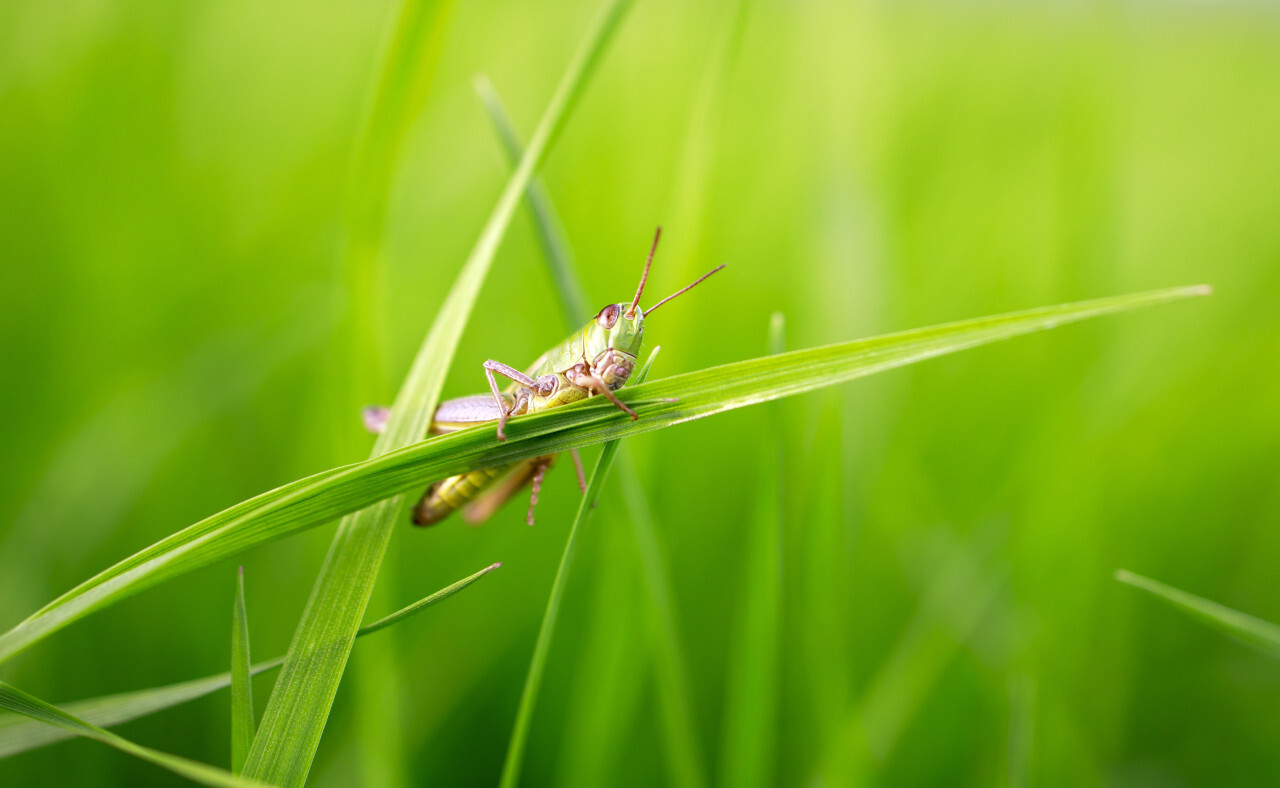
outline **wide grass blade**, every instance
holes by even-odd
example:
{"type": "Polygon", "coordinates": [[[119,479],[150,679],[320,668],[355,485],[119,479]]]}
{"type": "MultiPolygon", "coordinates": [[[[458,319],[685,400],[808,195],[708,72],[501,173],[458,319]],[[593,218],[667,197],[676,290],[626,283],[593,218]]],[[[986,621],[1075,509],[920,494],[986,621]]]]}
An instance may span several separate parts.
{"type": "MultiPolygon", "coordinates": [[[[232,681],[232,672],[225,673],[166,686],[116,694],[66,704],[61,708],[91,725],[110,727],[197,699],[229,686],[232,681]]],[[[72,738],[74,733],[14,714],[0,714],[0,758],[72,738]]],[[[402,621],[454,595],[501,566],[495,563],[426,597],[361,628],[357,633],[358,638],[402,621]]],[[[249,666],[250,676],[275,669],[283,664],[284,657],[249,666]]]]}
{"type": "Polygon", "coordinates": [[[236,592],[233,610],[231,665],[231,769],[234,774],[240,774],[252,744],[256,727],[252,695],[249,634],[245,604],[243,567],[238,567],[236,592]]]}
{"type": "Polygon", "coordinates": [[[214,786],[260,786],[264,784],[242,778],[218,768],[142,746],[110,732],[89,724],[71,714],[10,685],[0,680],[0,706],[48,725],[64,730],[69,734],[93,739],[199,783],[214,786]]]}
{"type": "MultiPolygon", "coordinates": [[[[778,678],[781,593],[782,480],[784,465],[778,405],[770,405],[761,440],[761,470],[754,492],[756,503],[754,516],[745,533],[747,541],[739,609],[727,673],[725,729],[721,763],[721,784],[745,787],[774,785],[778,734],[778,678]]],[[[782,313],[772,315],[768,346],[773,354],[783,353],[785,322],[782,313]]]]}
{"type": "MultiPolygon", "coordinates": [[[[623,446],[618,449],[619,482],[634,531],[646,591],[650,604],[649,635],[654,652],[658,697],[664,745],[667,752],[672,784],[681,788],[700,788],[706,783],[690,699],[688,673],[680,645],[671,583],[651,510],[629,447],[623,446]]],[[[592,311],[570,252],[570,247],[552,200],[539,180],[531,181],[526,194],[544,256],[556,286],[566,330],[573,332],[592,311]]],[[[515,163],[522,155],[520,138],[491,82],[481,74],[475,81],[476,89],[509,158],[515,163]]]]}
{"type": "MultiPolygon", "coordinates": [[[[612,441],[603,446],[570,529],[549,597],[526,678],[500,781],[501,788],[514,788],[518,785],[533,712],[536,704],[565,588],[577,547],[578,533],[596,506],[602,488],[619,446],[618,441],[612,441]]],[[[643,383],[660,349],[655,347],[644,365],[634,376],[636,383],[643,383]]]]}
{"type": "Polygon", "coordinates": [[[1185,612],[1227,635],[1242,641],[1274,657],[1280,657],[1280,626],[1235,610],[1146,577],[1120,569],[1115,576],[1116,580],[1143,590],[1185,612]]]}
{"type": "MultiPolygon", "coordinates": [[[[402,501],[396,496],[346,518],[340,526],[286,658],[282,674],[275,686],[244,773],[282,785],[300,785],[305,781],[380,566],[392,528],[402,520],[402,501]]],[[[458,342],[490,266],[520,198],[596,64],[629,2],[614,0],[605,7],[567,69],[520,164],[510,178],[477,243],[454,284],[420,350],[394,404],[390,423],[375,445],[374,457],[422,439],[425,435],[458,342]]]]}
{"type": "Polygon", "coordinates": [[[456,474],[630,436],[743,407],[822,388],[970,348],[1087,319],[1209,294],[1206,285],[1166,289],[1045,307],[934,326],[733,363],[678,375],[620,390],[618,398],[640,409],[641,418],[635,422],[598,398],[509,421],[507,442],[497,442],[491,426],[482,425],[440,436],[364,462],[328,470],[255,497],[174,534],[119,563],[58,598],[0,637],[1,662],[77,619],[163,581],[272,540],[313,527],[387,497],[456,474]]]}

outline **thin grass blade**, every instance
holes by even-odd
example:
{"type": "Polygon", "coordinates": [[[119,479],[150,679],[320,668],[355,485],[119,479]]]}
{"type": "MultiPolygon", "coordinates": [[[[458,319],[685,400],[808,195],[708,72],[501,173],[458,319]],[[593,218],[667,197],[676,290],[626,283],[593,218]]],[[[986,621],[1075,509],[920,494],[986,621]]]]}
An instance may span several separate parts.
{"type": "MultiPolygon", "coordinates": [[[[631,520],[643,573],[645,590],[651,607],[648,630],[654,655],[663,738],[672,784],[681,788],[702,788],[706,781],[690,699],[688,673],[680,643],[671,583],[658,533],[650,515],[651,510],[628,446],[620,446],[616,460],[620,467],[619,481],[631,520]]],[[[591,311],[554,203],[539,180],[530,183],[526,194],[544,256],[556,286],[566,330],[574,331],[591,311]]],[[[491,82],[482,75],[476,78],[476,89],[509,158],[517,163],[522,154],[520,138],[491,82]]]]}
{"type": "Polygon", "coordinates": [[[1120,569],[1115,576],[1116,580],[1142,590],[1166,602],[1224,633],[1274,657],[1280,657],[1280,626],[1235,610],[1152,579],[1120,569]]]}
{"type": "MultiPolygon", "coordinates": [[[[577,548],[578,533],[594,509],[619,445],[616,440],[604,446],[598,458],[570,529],[545,610],[524,686],[500,781],[501,788],[514,788],[518,785],[531,723],[544,673],[567,580],[577,548]]],[[[644,365],[635,375],[636,383],[643,383],[661,347],[655,347],[644,365]]]]}
{"type": "MultiPolygon", "coordinates": [[[[584,295],[567,238],[557,212],[540,178],[533,177],[526,188],[526,197],[531,212],[538,241],[552,276],[568,330],[572,330],[591,315],[590,306],[584,295]]],[[[474,80],[474,87],[493,125],[504,151],[513,167],[518,165],[524,154],[523,144],[492,83],[486,75],[480,74],[474,80]]]]}
{"type": "Polygon", "coordinates": [[[252,695],[250,651],[249,636],[244,591],[244,576],[243,567],[238,567],[236,592],[233,610],[231,665],[231,769],[234,774],[240,774],[251,747],[256,727],[252,695]]]}
{"type": "Polygon", "coordinates": [[[751,405],[838,384],[962,350],[1079,321],[1208,294],[1207,287],[1194,285],[1045,307],[934,326],[733,363],[665,378],[620,390],[619,399],[639,408],[643,417],[634,422],[611,406],[591,400],[514,419],[508,425],[508,441],[499,444],[491,427],[482,425],[433,438],[364,462],[328,470],[257,496],[174,534],[82,583],[0,637],[0,661],[6,660],[75,620],[160,582],[281,537],[310,528],[383,499],[448,476],[638,434],[751,405]]]}
{"type": "MultiPolygon", "coordinates": [[[[776,404],[769,407],[761,441],[761,471],[755,488],[756,510],[746,534],[747,545],[737,624],[728,668],[725,730],[721,763],[722,785],[749,787],[775,784],[777,726],[779,641],[781,596],[781,480],[784,470],[779,409],[776,404]]],[[[785,322],[782,313],[773,314],[770,325],[769,346],[771,354],[783,353],[785,345],[785,322]]]]}
{"type": "Polygon", "coordinates": [[[201,784],[215,786],[263,786],[258,782],[242,778],[221,769],[139,745],[115,734],[84,722],[71,714],[0,680],[0,706],[48,725],[57,727],[71,734],[96,740],[123,752],[149,762],[201,784]]]}
{"type": "MultiPolygon", "coordinates": [[[[166,686],[116,694],[65,704],[62,709],[87,723],[101,727],[110,727],[200,698],[232,685],[232,672],[225,673],[166,686]]],[[[75,734],[63,728],[55,727],[15,714],[0,714],[0,758],[72,738],[75,734]]],[[[357,633],[358,638],[398,623],[456,594],[501,566],[495,563],[426,597],[361,628],[357,633]]],[[[249,666],[251,676],[281,667],[284,657],[249,666]]]]}

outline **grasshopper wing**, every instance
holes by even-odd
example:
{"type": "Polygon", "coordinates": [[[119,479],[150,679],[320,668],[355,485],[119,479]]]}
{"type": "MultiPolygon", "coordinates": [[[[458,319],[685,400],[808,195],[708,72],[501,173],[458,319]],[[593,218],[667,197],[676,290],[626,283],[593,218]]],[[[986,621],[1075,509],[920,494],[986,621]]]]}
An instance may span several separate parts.
{"type": "Polygon", "coordinates": [[[434,416],[431,428],[432,434],[442,434],[465,428],[480,423],[497,420],[501,414],[500,408],[491,394],[481,394],[463,397],[446,401],[440,404],[434,416]]]}

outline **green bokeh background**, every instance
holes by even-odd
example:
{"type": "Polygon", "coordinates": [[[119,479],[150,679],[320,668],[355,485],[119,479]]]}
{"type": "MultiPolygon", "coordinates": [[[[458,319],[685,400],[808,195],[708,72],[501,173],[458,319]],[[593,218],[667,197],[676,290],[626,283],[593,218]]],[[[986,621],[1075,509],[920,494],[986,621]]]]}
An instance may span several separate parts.
{"type": "MultiPolygon", "coordinates": [[[[760,506],[770,417],[782,427],[782,621],[774,783],[1191,786],[1280,780],[1280,666],[1112,580],[1123,566],[1271,620],[1280,620],[1280,367],[1280,13],[1263,3],[751,2],[746,5],[639,1],[543,169],[594,302],[629,297],[654,225],[666,226],[650,286],[661,295],[720,261],[728,271],[651,320],[647,340],[664,346],[657,377],[765,353],[770,313],[785,312],[789,346],[801,347],[1023,307],[1181,284],[1212,282],[1215,297],[1064,328],[786,401],[631,439],[670,570],[702,758],[713,783],[723,783],[726,678],[742,611],[746,529],[760,506]]],[[[388,402],[509,171],[470,83],[487,72],[527,135],[596,8],[595,0],[549,4],[460,0],[451,19],[427,108],[413,124],[392,180],[374,322],[352,312],[339,269],[346,169],[394,7],[391,2],[19,2],[0,4],[0,406],[6,414],[0,480],[0,627],[7,628],[71,585],[180,527],[273,486],[366,455],[355,390],[388,402]]],[[[567,463],[548,479],[534,529],[516,504],[482,527],[399,528],[369,612],[378,616],[499,559],[504,568],[454,600],[357,645],[310,779],[316,785],[491,785],[497,780],[539,621],[578,495],[567,463]]],[[[641,575],[627,512],[613,483],[582,540],[530,741],[525,785],[654,785],[667,779],[641,575]]],[[[80,622],[0,668],[0,677],[55,702],[167,683],[227,669],[235,561],[175,580],[80,622]]],[[[482,391],[485,357],[522,366],[565,334],[527,213],[510,230],[453,365],[445,396],[482,391]]],[[[283,654],[333,531],[330,525],[243,555],[254,656],[283,654]]],[[[1,784],[169,784],[179,779],[92,742],[75,741],[0,761],[1,784]]],[[[222,693],[120,728],[130,739],[225,767],[229,751],[228,695],[222,693]]],[[[255,683],[261,711],[274,673],[255,683]]]]}

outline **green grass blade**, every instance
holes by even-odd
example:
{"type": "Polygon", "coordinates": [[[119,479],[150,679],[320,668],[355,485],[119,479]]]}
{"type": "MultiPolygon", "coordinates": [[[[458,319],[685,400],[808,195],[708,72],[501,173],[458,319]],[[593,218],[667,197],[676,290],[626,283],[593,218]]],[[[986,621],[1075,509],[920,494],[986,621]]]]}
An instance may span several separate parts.
{"type": "MultiPolygon", "coordinates": [[[[62,709],[86,722],[101,727],[110,727],[200,698],[231,685],[232,672],[225,673],[166,686],[116,694],[65,704],[62,709]]],[[[0,758],[44,746],[71,738],[75,733],[14,714],[0,714],[0,758]]],[[[495,563],[424,598],[361,628],[357,633],[358,638],[400,622],[457,593],[501,566],[495,563]]],[[[249,669],[250,676],[275,669],[283,664],[284,657],[252,665],[249,669]]]]}
{"type": "Polygon", "coordinates": [[[639,408],[642,415],[636,422],[596,399],[514,419],[508,425],[508,441],[497,442],[492,427],[483,425],[440,436],[364,462],[328,470],[255,497],[174,534],[119,563],[69,591],[0,637],[0,661],[7,659],[77,619],[163,581],[275,539],[313,527],[387,497],[451,475],[630,436],[739,408],[838,384],[970,348],[1087,319],[1208,294],[1206,286],[1191,286],[1117,296],[1002,314],[748,360],[669,377],[620,390],[619,398],[639,408]]]}
{"type": "Polygon", "coordinates": [[[501,567],[501,562],[497,562],[430,595],[412,604],[361,628],[358,632],[358,636],[365,635],[393,625],[459,592],[491,572],[501,567]]]}
{"type": "MultiPolygon", "coordinates": [[[[526,196],[533,218],[537,238],[554,281],[567,328],[573,331],[593,313],[580,283],[567,239],[557,212],[540,178],[534,177],[528,184],[526,196]]],[[[517,166],[523,156],[523,144],[502,103],[496,90],[487,76],[481,74],[474,79],[474,87],[494,127],[505,153],[513,166],[517,166]]]]}
{"type": "MultiPolygon", "coordinates": [[[[282,785],[302,785],[308,774],[393,527],[401,521],[402,501],[396,496],[346,518],[340,526],[295,635],[245,768],[246,774],[282,785]]],[[[373,448],[375,457],[422,439],[426,432],[457,344],[498,247],[521,196],[580,93],[629,3],[615,0],[604,8],[566,71],[519,166],[512,175],[419,352],[393,406],[391,421],[373,448]]]]}
{"type": "Polygon", "coordinates": [[[234,774],[240,774],[253,741],[256,726],[252,696],[250,650],[247,616],[245,605],[243,567],[238,567],[236,592],[233,610],[231,665],[231,769],[234,774]]]}
{"type": "MultiPolygon", "coordinates": [[[[501,788],[514,788],[518,785],[530,726],[546,665],[564,591],[577,547],[578,533],[594,509],[618,448],[618,440],[604,445],[594,468],[570,529],[548,600],[527,674],[500,781],[501,788]]],[[[636,383],[643,383],[660,349],[655,347],[644,365],[635,375],[636,383]]]]}
{"type": "Polygon", "coordinates": [[[1280,626],[1235,610],[1146,577],[1120,569],[1115,576],[1116,580],[1147,592],[1226,634],[1275,657],[1280,657],[1280,626]]]}
{"type": "MultiPolygon", "coordinates": [[[[655,654],[655,666],[664,745],[668,756],[672,784],[684,788],[699,788],[706,784],[699,749],[697,731],[689,701],[687,670],[679,641],[673,593],[657,530],[649,513],[650,508],[628,447],[621,446],[616,459],[621,468],[618,476],[629,512],[642,565],[645,590],[653,609],[649,618],[649,634],[655,654]]],[[[526,195],[544,255],[556,287],[567,332],[575,330],[592,311],[571,256],[568,242],[553,203],[539,181],[530,182],[526,195]]],[[[482,75],[475,82],[476,89],[509,158],[517,162],[522,154],[519,136],[491,82],[482,75]]]]}
{"type": "MultiPolygon", "coordinates": [[[[784,467],[777,406],[771,406],[761,439],[762,454],[761,471],[755,490],[756,512],[746,534],[747,542],[741,600],[728,669],[725,729],[720,774],[724,785],[748,787],[774,785],[776,760],[779,644],[781,593],[781,480],[784,467]]],[[[783,353],[785,343],[783,314],[775,313],[771,319],[769,343],[771,353],[783,353]]]]}
{"type": "Polygon", "coordinates": [[[71,714],[10,685],[0,680],[0,706],[48,725],[57,727],[71,734],[96,740],[123,752],[149,762],[201,784],[216,786],[260,786],[264,784],[242,778],[218,768],[144,747],[108,731],[89,724],[71,714]]]}

